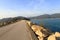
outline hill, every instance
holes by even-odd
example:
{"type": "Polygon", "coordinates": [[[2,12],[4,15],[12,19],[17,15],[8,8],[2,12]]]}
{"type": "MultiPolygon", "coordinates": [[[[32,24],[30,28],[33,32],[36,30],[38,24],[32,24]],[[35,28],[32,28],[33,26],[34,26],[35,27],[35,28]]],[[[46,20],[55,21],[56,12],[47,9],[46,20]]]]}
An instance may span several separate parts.
{"type": "Polygon", "coordinates": [[[39,15],[41,16],[30,17],[30,19],[41,19],[52,18],[60,18],[60,13],[55,13],[57,14],[48,15],[50,14],[39,15]]]}
{"type": "Polygon", "coordinates": [[[22,20],[30,20],[28,18],[19,16],[18,17],[10,18],[6,18],[0,19],[0,27],[6,25],[16,22],[22,20]]]}

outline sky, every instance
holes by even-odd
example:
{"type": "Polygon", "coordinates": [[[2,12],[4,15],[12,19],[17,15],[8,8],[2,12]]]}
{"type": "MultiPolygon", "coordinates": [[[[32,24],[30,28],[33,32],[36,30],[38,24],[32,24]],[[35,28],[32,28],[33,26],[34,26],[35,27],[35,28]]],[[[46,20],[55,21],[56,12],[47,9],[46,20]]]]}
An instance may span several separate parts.
{"type": "Polygon", "coordinates": [[[0,18],[13,17],[18,16],[31,17],[45,14],[49,14],[60,13],[60,0],[0,0],[0,18]]]}

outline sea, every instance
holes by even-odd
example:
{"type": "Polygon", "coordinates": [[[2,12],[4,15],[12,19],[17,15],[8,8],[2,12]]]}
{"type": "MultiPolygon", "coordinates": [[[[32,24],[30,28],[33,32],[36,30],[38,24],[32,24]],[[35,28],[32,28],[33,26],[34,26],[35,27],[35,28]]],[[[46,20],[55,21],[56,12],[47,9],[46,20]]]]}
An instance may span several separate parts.
{"type": "Polygon", "coordinates": [[[50,30],[53,32],[60,32],[60,18],[51,18],[47,19],[31,19],[31,22],[35,23],[39,25],[41,25],[50,30]]]}

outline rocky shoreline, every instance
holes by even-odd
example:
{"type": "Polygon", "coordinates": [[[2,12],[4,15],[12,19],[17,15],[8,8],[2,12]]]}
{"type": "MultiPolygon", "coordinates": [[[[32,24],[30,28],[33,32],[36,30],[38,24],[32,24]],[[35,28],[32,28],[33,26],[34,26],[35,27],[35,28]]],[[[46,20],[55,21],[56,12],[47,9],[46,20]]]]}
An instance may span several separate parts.
{"type": "Polygon", "coordinates": [[[37,36],[38,39],[41,40],[60,40],[60,33],[58,32],[53,33],[49,30],[41,26],[34,24],[30,21],[26,21],[28,25],[33,31],[37,36]]]}

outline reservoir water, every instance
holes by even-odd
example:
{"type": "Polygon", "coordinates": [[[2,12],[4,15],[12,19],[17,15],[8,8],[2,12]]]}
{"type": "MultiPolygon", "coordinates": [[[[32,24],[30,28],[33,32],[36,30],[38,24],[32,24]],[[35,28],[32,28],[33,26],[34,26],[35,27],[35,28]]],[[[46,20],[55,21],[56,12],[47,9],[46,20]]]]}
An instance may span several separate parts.
{"type": "Polygon", "coordinates": [[[52,18],[50,19],[31,19],[32,22],[38,24],[38,25],[42,25],[46,28],[47,28],[53,32],[57,32],[55,31],[60,32],[60,18],[52,18]]]}

